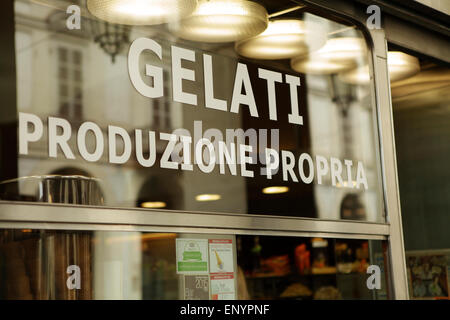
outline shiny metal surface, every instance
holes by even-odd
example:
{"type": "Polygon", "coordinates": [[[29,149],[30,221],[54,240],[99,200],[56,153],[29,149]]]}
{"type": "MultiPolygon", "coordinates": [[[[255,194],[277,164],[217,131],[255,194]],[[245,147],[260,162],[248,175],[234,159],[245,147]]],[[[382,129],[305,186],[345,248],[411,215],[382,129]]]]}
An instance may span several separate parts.
{"type": "Polygon", "coordinates": [[[172,211],[166,210],[130,209],[76,206],[53,204],[0,202],[0,223],[6,224],[11,227],[14,223],[18,223],[17,227],[31,226],[35,222],[40,228],[49,229],[55,228],[72,229],[77,225],[76,229],[91,230],[97,229],[108,230],[139,231],[169,231],[211,233],[245,234],[288,235],[318,236],[319,233],[328,237],[376,239],[385,239],[389,234],[389,224],[367,223],[356,221],[333,221],[286,217],[280,217],[256,215],[212,213],[203,213],[172,211]]]}
{"type": "MultiPolygon", "coordinates": [[[[389,74],[388,70],[386,54],[380,56],[373,51],[375,88],[379,117],[379,123],[381,146],[381,153],[383,169],[383,175],[385,203],[387,212],[387,221],[390,225],[389,248],[390,269],[392,275],[396,275],[391,278],[395,299],[408,299],[408,285],[402,224],[397,172],[397,168],[391,99],[389,74]]],[[[379,34],[384,34],[384,30],[377,30],[372,32],[378,34],[374,39],[374,46],[387,49],[387,40],[379,34]]]]}

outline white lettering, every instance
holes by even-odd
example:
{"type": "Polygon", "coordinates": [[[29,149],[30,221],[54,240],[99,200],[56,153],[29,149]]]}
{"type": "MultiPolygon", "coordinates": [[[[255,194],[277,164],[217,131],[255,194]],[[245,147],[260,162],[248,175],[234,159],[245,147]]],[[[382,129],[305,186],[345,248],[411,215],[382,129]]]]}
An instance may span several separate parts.
{"type": "Polygon", "coordinates": [[[246,145],[241,144],[239,149],[240,151],[240,158],[241,172],[241,176],[246,177],[254,177],[254,172],[246,169],[246,164],[253,164],[252,157],[248,156],[246,156],[246,152],[250,152],[251,153],[253,149],[252,146],[246,145]]]}
{"type": "Polygon", "coordinates": [[[272,179],[272,174],[278,170],[279,164],[279,155],[277,151],[273,149],[270,148],[266,148],[266,173],[267,179],[272,179]],[[274,159],[273,160],[273,161],[270,160],[274,159]]]}
{"type": "Polygon", "coordinates": [[[178,169],[178,163],[170,160],[171,155],[173,151],[177,141],[178,140],[176,135],[172,134],[164,133],[160,133],[160,139],[162,140],[169,141],[165,150],[161,158],[160,163],[161,168],[174,169],[178,169]]]}
{"type": "Polygon", "coordinates": [[[298,162],[299,168],[299,174],[301,178],[301,179],[304,183],[309,184],[313,181],[314,177],[314,165],[313,160],[310,155],[306,153],[302,153],[299,158],[298,162]],[[304,167],[304,163],[305,159],[308,163],[309,169],[309,176],[305,175],[304,167]]]}
{"type": "Polygon", "coordinates": [[[341,175],[342,173],[342,164],[340,160],[336,158],[331,157],[330,160],[331,173],[332,183],[333,187],[334,185],[335,187],[338,182],[340,186],[343,186],[343,180],[341,175]]]}
{"type": "Polygon", "coordinates": [[[288,174],[289,174],[293,182],[298,182],[298,180],[295,174],[293,169],[295,164],[295,158],[292,152],[288,151],[283,151],[281,152],[282,158],[282,165],[283,179],[284,181],[288,181],[288,174]]]}
{"type": "Polygon", "coordinates": [[[248,105],[252,117],[258,117],[258,113],[248,72],[247,65],[240,63],[238,63],[236,73],[233,92],[232,101],[230,111],[234,113],[238,113],[240,104],[248,105]],[[242,94],[242,85],[244,88],[246,94],[242,94]]]}
{"type": "Polygon", "coordinates": [[[120,127],[110,125],[108,128],[109,153],[109,162],[116,164],[122,164],[128,161],[131,155],[132,147],[131,139],[129,135],[126,130],[120,127]],[[116,138],[118,135],[122,139],[124,146],[122,155],[117,155],[117,142],[116,138]]]}
{"type": "Polygon", "coordinates": [[[28,155],[28,143],[38,141],[42,137],[43,133],[43,122],[38,116],[31,114],[19,112],[19,153],[24,155],[28,155]],[[28,124],[32,124],[35,129],[31,132],[28,131],[28,124]]]}
{"type": "Polygon", "coordinates": [[[154,164],[156,160],[156,145],[155,132],[151,131],[149,131],[149,155],[148,159],[145,159],[143,153],[142,130],[136,128],[135,133],[136,156],[136,157],[140,165],[144,167],[152,167],[154,164]]]}
{"type": "Polygon", "coordinates": [[[76,159],[67,142],[71,136],[71,128],[70,124],[67,120],[60,118],[48,117],[48,133],[49,157],[56,158],[57,156],[57,146],[59,145],[64,154],[67,159],[76,159]],[[62,130],[62,134],[58,135],[57,131],[58,126],[62,130]]]}
{"type": "Polygon", "coordinates": [[[144,50],[149,50],[156,54],[161,61],[162,57],[162,49],[160,45],[152,39],[144,38],[139,38],[134,40],[130,47],[128,57],[128,69],[131,82],[137,91],[144,96],[150,98],[157,98],[163,96],[163,71],[161,67],[151,66],[146,63],[145,68],[146,76],[149,76],[153,78],[153,87],[148,86],[141,78],[139,70],[139,57],[144,50]]]}
{"type": "Polygon", "coordinates": [[[86,161],[93,162],[98,161],[101,157],[103,153],[104,147],[103,135],[101,130],[99,126],[92,122],[85,122],[78,128],[77,141],[78,149],[81,155],[86,161]],[[91,153],[87,150],[86,141],[86,136],[89,131],[93,132],[95,139],[95,149],[93,153],[91,153]]]}
{"type": "Polygon", "coordinates": [[[205,54],[203,55],[204,67],[204,74],[205,96],[205,106],[208,108],[224,111],[227,111],[227,102],[224,100],[214,98],[213,72],[212,67],[212,56],[205,54]]]}
{"type": "Polygon", "coordinates": [[[288,122],[294,124],[303,125],[303,118],[299,113],[298,97],[297,93],[297,89],[300,85],[300,78],[295,76],[287,75],[285,76],[286,80],[286,83],[288,83],[290,87],[291,108],[291,112],[288,116],[288,122]]]}
{"type": "Polygon", "coordinates": [[[356,184],[356,188],[358,188],[359,189],[361,184],[363,184],[365,189],[367,190],[368,189],[368,185],[367,180],[362,162],[358,161],[357,171],[356,184]]]}
{"type": "Polygon", "coordinates": [[[353,162],[350,160],[345,159],[344,161],[345,167],[346,165],[347,175],[347,187],[352,188],[354,188],[354,185],[352,179],[352,168],[353,162]]]}
{"type": "Polygon", "coordinates": [[[268,70],[259,68],[258,70],[259,78],[264,79],[267,81],[268,98],[269,106],[269,118],[272,120],[277,120],[276,94],[275,86],[275,82],[277,82],[281,83],[282,81],[282,75],[281,73],[268,70]]]}
{"type": "Polygon", "coordinates": [[[183,160],[181,167],[182,170],[192,171],[193,170],[193,166],[191,162],[190,146],[192,142],[192,138],[189,136],[181,135],[180,138],[182,144],[183,160]]]}
{"type": "Polygon", "coordinates": [[[227,149],[227,144],[223,141],[219,141],[218,145],[219,151],[219,158],[220,172],[221,174],[225,174],[225,163],[227,163],[229,170],[232,175],[236,175],[236,152],[235,145],[234,143],[230,143],[228,148],[227,149]]]}
{"type": "Polygon", "coordinates": [[[185,80],[195,81],[195,74],[194,70],[183,68],[181,64],[181,60],[186,60],[190,61],[195,62],[195,52],[191,50],[174,46],[172,46],[172,67],[173,89],[173,97],[174,101],[187,104],[197,105],[197,96],[194,94],[183,92],[182,85],[182,81],[185,80]]]}
{"type": "Polygon", "coordinates": [[[196,161],[200,170],[205,173],[209,173],[213,171],[216,161],[216,159],[214,147],[210,140],[203,138],[198,141],[198,142],[195,149],[196,161]],[[203,153],[202,155],[203,146],[206,146],[209,152],[209,164],[206,165],[203,160],[203,153]]]}
{"type": "Polygon", "coordinates": [[[317,182],[320,186],[322,183],[322,177],[328,173],[328,163],[326,158],[322,156],[317,155],[316,157],[317,175],[317,182]]]}

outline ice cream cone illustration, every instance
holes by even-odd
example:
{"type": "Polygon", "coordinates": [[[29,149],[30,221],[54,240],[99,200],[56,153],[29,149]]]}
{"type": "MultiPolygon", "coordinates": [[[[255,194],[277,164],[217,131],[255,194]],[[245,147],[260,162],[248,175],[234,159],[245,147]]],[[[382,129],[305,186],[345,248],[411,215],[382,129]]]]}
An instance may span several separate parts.
{"type": "Polygon", "coordinates": [[[219,269],[223,269],[224,268],[224,264],[217,251],[215,249],[214,251],[216,256],[217,264],[217,265],[219,269]]]}

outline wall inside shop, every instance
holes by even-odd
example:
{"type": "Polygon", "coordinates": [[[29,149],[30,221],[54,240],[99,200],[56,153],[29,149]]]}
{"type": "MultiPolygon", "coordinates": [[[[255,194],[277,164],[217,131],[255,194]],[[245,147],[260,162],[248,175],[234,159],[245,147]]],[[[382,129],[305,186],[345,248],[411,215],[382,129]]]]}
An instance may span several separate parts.
{"type": "Polygon", "coordinates": [[[450,153],[450,101],[449,86],[430,92],[414,95],[402,101],[394,101],[394,117],[399,180],[405,247],[406,251],[417,250],[444,249],[450,247],[450,235],[448,231],[448,226],[450,219],[450,169],[449,165],[450,153]]]}

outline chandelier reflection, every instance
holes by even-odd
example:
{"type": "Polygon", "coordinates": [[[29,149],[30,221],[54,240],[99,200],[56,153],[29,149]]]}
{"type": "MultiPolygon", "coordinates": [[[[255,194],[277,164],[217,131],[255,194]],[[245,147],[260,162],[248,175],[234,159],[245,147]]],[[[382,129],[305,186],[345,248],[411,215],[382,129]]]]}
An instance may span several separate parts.
{"type": "Polygon", "coordinates": [[[91,19],[89,22],[90,32],[93,38],[94,42],[98,44],[103,50],[107,54],[111,57],[112,63],[115,63],[116,57],[119,54],[127,47],[130,41],[129,37],[131,29],[127,26],[117,24],[113,24],[95,19],[91,19]]]}

